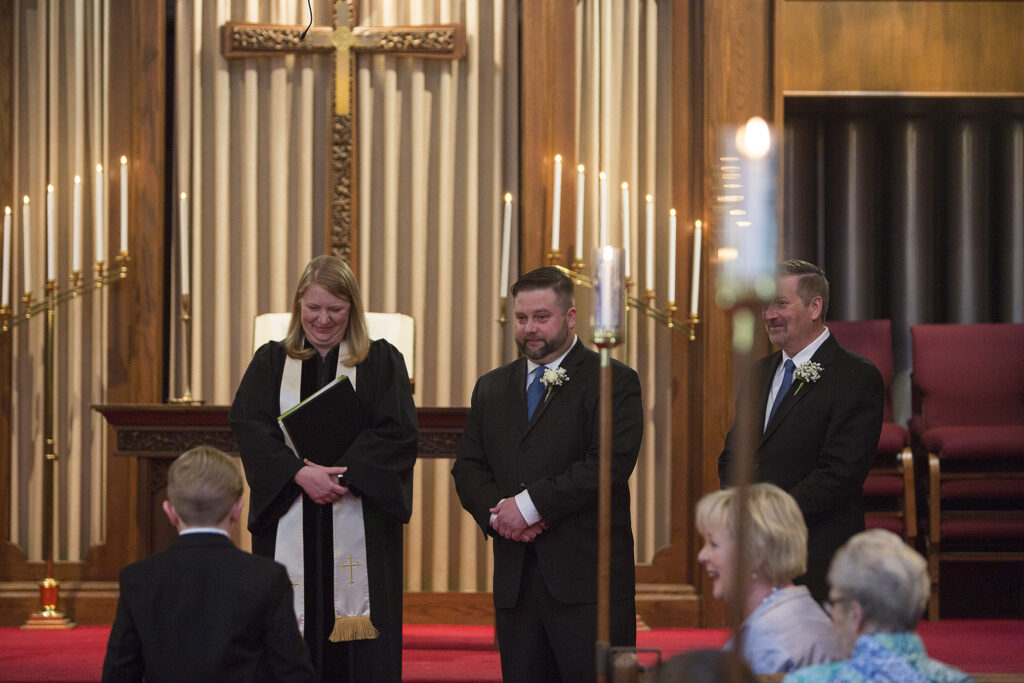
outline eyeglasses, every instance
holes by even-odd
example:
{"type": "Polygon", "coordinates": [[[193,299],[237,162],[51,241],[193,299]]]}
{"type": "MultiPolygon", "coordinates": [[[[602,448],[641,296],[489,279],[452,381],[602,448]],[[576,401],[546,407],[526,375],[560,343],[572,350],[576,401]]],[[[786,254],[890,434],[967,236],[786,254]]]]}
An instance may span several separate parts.
{"type": "Polygon", "coordinates": [[[852,598],[843,597],[835,598],[829,597],[821,604],[826,614],[831,618],[833,617],[834,611],[836,605],[843,604],[851,602],[852,598]]]}

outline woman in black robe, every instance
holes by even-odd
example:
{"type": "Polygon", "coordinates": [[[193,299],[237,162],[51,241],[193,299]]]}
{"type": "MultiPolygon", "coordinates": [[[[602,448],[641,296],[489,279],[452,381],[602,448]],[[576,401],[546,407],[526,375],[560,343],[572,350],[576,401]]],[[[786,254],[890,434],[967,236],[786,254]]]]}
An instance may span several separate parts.
{"type": "Polygon", "coordinates": [[[385,340],[369,341],[359,287],[349,267],[337,257],[324,255],[312,260],[299,279],[293,300],[292,316],[286,340],[269,342],[257,350],[241,382],[230,411],[230,423],[237,440],[251,494],[248,527],[253,537],[253,553],[275,557],[279,521],[301,500],[301,566],[304,579],[295,588],[304,594],[304,636],[322,681],[401,681],[403,526],[411,515],[412,474],[417,444],[416,413],[405,363],[401,353],[385,340]],[[340,620],[334,604],[335,544],[333,505],[347,495],[361,500],[369,599],[369,620],[379,636],[337,642],[340,620]],[[291,385],[299,394],[293,400],[305,399],[336,378],[339,372],[351,378],[356,391],[348,398],[356,403],[338,415],[354,436],[349,445],[330,450],[334,461],[316,463],[301,460],[287,443],[277,418],[294,402],[285,399],[291,385]]]}

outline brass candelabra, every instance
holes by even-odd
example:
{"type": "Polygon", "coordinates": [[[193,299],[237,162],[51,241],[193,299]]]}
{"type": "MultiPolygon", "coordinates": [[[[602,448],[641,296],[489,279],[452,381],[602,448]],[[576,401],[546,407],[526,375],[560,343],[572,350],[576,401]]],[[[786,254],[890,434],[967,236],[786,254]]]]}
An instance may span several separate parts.
{"type": "Polygon", "coordinates": [[[53,577],[55,500],[54,495],[55,469],[58,458],[54,434],[55,370],[55,322],[57,307],[63,303],[126,278],[130,257],[126,251],[117,256],[117,266],[109,269],[99,260],[93,268],[94,277],[84,283],[80,271],[72,271],[69,289],[59,291],[55,280],[47,280],[45,298],[34,302],[30,291],[26,291],[22,298],[24,309],[16,314],[10,307],[0,308],[0,331],[7,333],[16,325],[30,321],[33,317],[46,312],[46,324],[44,358],[43,439],[44,450],[43,475],[43,547],[46,575],[40,582],[40,610],[32,614],[22,628],[29,629],[54,629],[71,628],[75,625],[57,609],[59,594],[59,582],[53,577]]]}

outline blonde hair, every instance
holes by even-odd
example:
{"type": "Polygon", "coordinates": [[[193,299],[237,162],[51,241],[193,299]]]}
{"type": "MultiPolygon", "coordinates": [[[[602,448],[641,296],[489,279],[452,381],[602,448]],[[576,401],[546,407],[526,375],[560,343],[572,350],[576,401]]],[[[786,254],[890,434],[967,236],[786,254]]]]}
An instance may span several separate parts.
{"type": "Polygon", "coordinates": [[[843,598],[857,601],[862,607],[865,624],[875,631],[892,632],[914,631],[931,593],[926,560],[894,533],[881,529],[872,529],[853,536],[835,553],[828,575],[829,584],[843,598]]]}
{"type": "Polygon", "coordinates": [[[167,496],[180,520],[189,526],[216,526],[224,520],[243,493],[243,481],[238,467],[231,457],[214,447],[201,445],[184,453],[171,464],[168,473],[167,496]]]}
{"type": "Polygon", "coordinates": [[[348,359],[341,359],[345,365],[354,366],[363,361],[368,356],[370,343],[364,310],[357,281],[350,267],[343,260],[331,255],[322,255],[315,258],[307,265],[299,279],[293,298],[292,314],[284,344],[285,351],[290,357],[304,360],[310,358],[316,353],[315,349],[305,346],[305,336],[301,316],[301,301],[311,285],[318,284],[333,296],[344,299],[351,304],[346,331],[341,339],[348,342],[348,359]]]}
{"type": "MultiPolygon", "coordinates": [[[[806,571],[807,548],[807,526],[794,498],[774,484],[758,483],[748,487],[748,506],[750,521],[744,549],[754,570],[761,573],[767,581],[774,584],[792,580],[806,571]]],[[[738,488],[728,488],[705,495],[696,506],[696,527],[704,537],[711,526],[723,525],[736,537],[738,522],[738,488]]]]}

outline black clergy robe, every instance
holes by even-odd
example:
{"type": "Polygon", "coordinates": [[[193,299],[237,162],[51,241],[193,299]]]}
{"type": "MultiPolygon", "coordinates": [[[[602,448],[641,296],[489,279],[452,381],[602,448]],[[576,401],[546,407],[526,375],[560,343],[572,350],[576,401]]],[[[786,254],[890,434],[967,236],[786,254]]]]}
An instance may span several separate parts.
{"type": "MultiPolygon", "coordinates": [[[[362,498],[368,569],[371,621],[381,635],[377,639],[335,643],[327,641],[334,623],[332,573],[332,521],[329,505],[316,505],[293,480],[303,464],[287,446],[277,420],[280,413],[280,387],[287,353],[279,342],[269,342],[257,350],[239,386],[229,416],[251,492],[248,527],[253,537],[253,553],[273,557],[278,520],[301,493],[303,501],[303,531],[306,580],[304,637],[322,681],[401,681],[403,525],[410,520],[412,497],[412,472],[417,450],[417,420],[405,363],[401,353],[385,340],[372,341],[368,357],[356,367],[356,392],[366,423],[354,442],[329,465],[346,466],[352,493],[362,498]]],[[[338,351],[336,347],[322,359],[317,355],[303,362],[301,392],[303,400],[336,376],[338,351]]]]}

